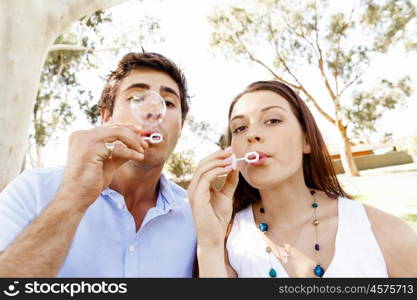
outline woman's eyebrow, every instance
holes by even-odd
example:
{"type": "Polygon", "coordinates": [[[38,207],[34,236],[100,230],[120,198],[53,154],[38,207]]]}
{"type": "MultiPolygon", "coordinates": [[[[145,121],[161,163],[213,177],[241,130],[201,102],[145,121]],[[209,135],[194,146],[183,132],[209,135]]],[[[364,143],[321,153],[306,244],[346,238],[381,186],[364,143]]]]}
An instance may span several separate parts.
{"type": "MultiPolygon", "coordinates": [[[[278,108],[282,110],[287,111],[281,106],[277,105],[273,105],[271,106],[266,107],[262,109],[261,108],[261,112],[263,112],[270,109],[274,108],[278,108]]],[[[244,118],[244,115],[237,115],[233,117],[230,121],[231,122],[236,119],[243,118],[244,118]]]]}
{"type": "Polygon", "coordinates": [[[244,118],[244,115],[237,115],[233,117],[230,121],[231,122],[236,119],[243,118],[244,118]]]}
{"type": "Polygon", "coordinates": [[[261,108],[261,112],[274,108],[278,108],[283,110],[286,111],[285,108],[281,107],[283,106],[276,105],[272,105],[274,106],[269,106],[262,109],[261,108]]]}

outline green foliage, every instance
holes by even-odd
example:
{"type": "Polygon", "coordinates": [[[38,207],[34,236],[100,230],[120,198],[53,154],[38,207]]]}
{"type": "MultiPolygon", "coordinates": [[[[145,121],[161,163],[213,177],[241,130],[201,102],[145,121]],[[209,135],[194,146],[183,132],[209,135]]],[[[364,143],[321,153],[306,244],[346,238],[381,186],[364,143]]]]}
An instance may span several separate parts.
{"type": "MultiPolygon", "coordinates": [[[[91,115],[92,108],[90,104],[92,97],[91,91],[87,91],[82,87],[79,79],[77,73],[83,68],[93,67],[89,61],[92,51],[76,51],[61,50],[49,52],[41,74],[41,78],[33,113],[33,119],[34,125],[32,134],[30,136],[33,144],[40,148],[45,146],[49,139],[53,136],[57,129],[63,130],[76,119],[73,110],[76,105],[89,116],[92,122],[96,121],[98,117],[91,115]]],[[[89,31],[95,34],[100,30],[100,26],[105,22],[111,22],[111,17],[108,12],[100,11],[96,11],[92,16],[83,18],[72,27],[72,31],[66,32],[61,35],[55,40],[54,44],[71,45],[78,45],[78,39],[79,29],[82,27],[84,32],[89,31]]],[[[94,49],[94,43],[95,39],[101,40],[104,37],[97,35],[92,39],[85,35],[81,41],[81,46],[94,49]]]]}
{"type": "MultiPolygon", "coordinates": [[[[64,48],[60,50],[54,50],[49,52],[42,70],[39,87],[33,113],[33,127],[30,134],[30,142],[38,151],[47,144],[50,139],[58,136],[59,131],[65,130],[80,114],[84,114],[88,121],[92,124],[96,124],[99,120],[98,99],[94,99],[92,91],[83,81],[80,74],[88,70],[96,70],[100,62],[97,53],[105,49],[115,58],[118,50],[122,48],[124,52],[146,40],[156,40],[159,36],[156,32],[159,28],[158,21],[151,17],[140,18],[139,23],[125,31],[109,33],[107,29],[113,22],[110,11],[98,11],[90,16],[84,17],[72,24],[69,30],[61,35],[54,41],[54,45],[75,46],[78,50],[64,48]]],[[[38,156],[38,161],[42,160],[38,156]]]]}
{"type": "Polygon", "coordinates": [[[260,65],[270,72],[273,77],[288,84],[300,92],[305,99],[313,104],[323,116],[333,123],[337,117],[344,122],[354,123],[356,132],[361,129],[373,130],[375,121],[386,111],[404,103],[411,93],[408,78],[395,83],[383,78],[374,93],[361,89],[365,86],[362,81],[363,75],[367,70],[375,56],[385,53],[401,39],[404,31],[416,18],[416,8],[409,0],[354,1],[341,5],[333,1],[319,0],[258,0],[256,1],[241,1],[234,5],[214,11],[208,19],[213,28],[211,46],[226,56],[239,60],[245,59],[260,65]],[[323,99],[315,99],[313,91],[307,88],[305,74],[305,69],[317,71],[317,75],[322,79],[324,90],[328,96],[323,99]],[[326,115],[325,102],[333,103],[333,115],[326,115]],[[356,105],[351,107],[352,97],[356,105]],[[354,90],[353,96],[346,93],[354,90]]]}
{"type": "Polygon", "coordinates": [[[347,117],[353,126],[352,130],[355,135],[358,136],[366,129],[370,132],[374,132],[378,129],[375,126],[377,120],[381,118],[386,111],[394,109],[398,107],[406,105],[406,100],[412,93],[410,77],[406,77],[394,82],[384,79],[372,90],[353,93],[353,105],[344,111],[347,117]]]}
{"type": "Polygon", "coordinates": [[[183,178],[187,175],[190,175],[193,171],[194,170],[193,155],[192,151],[187,151],[185,152],[174,152],[170,157],[166,164],[166,169],[175,176],[177,180],[185,179],[183,178]]]}
{"type": "Polygon", "coordinates": [[[407,47],[417,49],[416,29],[417,21],[416,23],[417,10],[415,4],[410,0],[362,0],[366,8],[363,18],[364,23],[373,28],[375,28],[382,33],[376,38],[374,46],[381,52],[387,51],[392,43],[402,40],[407,47]]]}

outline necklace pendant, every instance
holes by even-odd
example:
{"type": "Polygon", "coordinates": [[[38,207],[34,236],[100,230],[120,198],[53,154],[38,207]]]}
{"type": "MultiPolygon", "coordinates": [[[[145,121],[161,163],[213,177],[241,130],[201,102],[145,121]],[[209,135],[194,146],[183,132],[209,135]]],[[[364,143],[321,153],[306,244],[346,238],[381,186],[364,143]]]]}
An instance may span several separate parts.
{"type": "Polygon", "coordinates": [[[288,263],[288,257],[290,257],[290,254],[286,251],[284,251],[284,256],[283,254],[284,259],[284,263],[288,263]]]}
{"type": "Polygon", "coordinates": [[[275,278],[277,275],[277,273],[275,269],[273,268],[271,268],[269,272],[269,276],[272,278],[275,278]]]}
{"type": "Polygon", "coordinates": [[[324,270],[320,265],[317,265],[314,269],[313,271],[316,276],[319,277],[323,277],[325,271],[324,270]]]}
{"type": "Polygon", "coordinates": [[[259,228],[262,232],[266,232],[268,230],[268,226],[267,223],[261,223],[259,224],[259,228]]]}

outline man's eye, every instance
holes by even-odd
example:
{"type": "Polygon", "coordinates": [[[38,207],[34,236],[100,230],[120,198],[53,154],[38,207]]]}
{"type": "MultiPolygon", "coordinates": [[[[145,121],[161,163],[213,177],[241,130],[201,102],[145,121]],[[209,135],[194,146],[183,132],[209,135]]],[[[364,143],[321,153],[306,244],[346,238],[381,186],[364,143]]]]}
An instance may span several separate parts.
{"type": "Polygon", "coordinates": [[[136,103],[144,101],[144,96],[132,96],[127,99],[134,102],[138,102],[136,103]]]}
{"type": "Polygon", "coordinates": [[[175,104],[171,101],[166,100],[165,102],[167,107],[170,108],[175,107],[175,104]]]}

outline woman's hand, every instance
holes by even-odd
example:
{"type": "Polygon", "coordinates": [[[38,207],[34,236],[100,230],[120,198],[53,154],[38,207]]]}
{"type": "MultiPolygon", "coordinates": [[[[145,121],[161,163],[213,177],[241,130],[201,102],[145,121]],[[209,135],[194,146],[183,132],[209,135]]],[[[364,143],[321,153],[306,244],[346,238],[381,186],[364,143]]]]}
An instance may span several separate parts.
{"type": "Polygon", "coordinates": [[[215,152],[201,161],[197,167],[188,189],[189,197],[190,202],[196,227],[199,247],[215,247],[219,246],[223,247],[226,233],[227,227],[231,219],[233,207],[233,195],[238,182],[238,171],[231,169],[231,148],[215,152]],[[210,185],[217,177],[227,175],[225,182],[221,189],[217,190],[210,185]]]}

